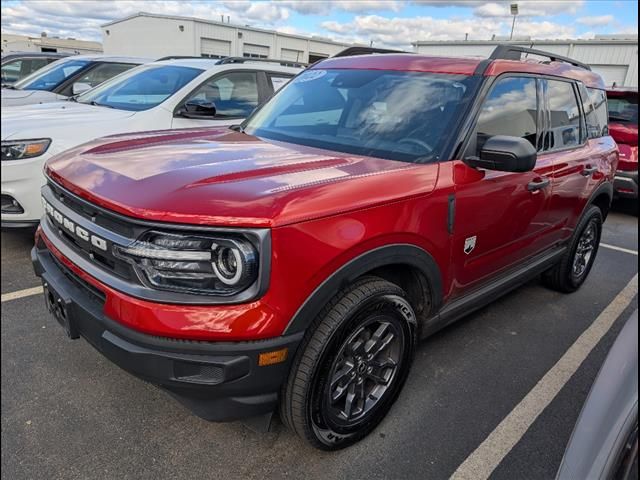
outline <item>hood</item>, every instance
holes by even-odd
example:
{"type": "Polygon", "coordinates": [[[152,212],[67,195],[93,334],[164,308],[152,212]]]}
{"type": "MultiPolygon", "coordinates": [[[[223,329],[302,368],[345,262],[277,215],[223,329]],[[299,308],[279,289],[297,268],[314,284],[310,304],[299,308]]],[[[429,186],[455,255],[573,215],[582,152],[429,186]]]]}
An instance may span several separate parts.
{"type": "Polygon", "coordinates": [[[158,221],[225,226],[274,227],[376,205],[426,193],[434,189],[438,171],[438,164],[422,165],[332,152],[289,144],[272,142],[226,129],[193,129],[118,136],[100,139],[68,151],[49,160],[46,169],[48,175],[74,193],[100,206],[129,216],[158,221]]]}
{"type": "Polygon", "coordinates": [[[51,92],[43,90],[24,90],[2,89],[1,92],[1,104],[3,107],[10,106],[14,106],[44,103],[57,101],[64,97],[64,96],[51,92]]]}
{"type": "Polygon", "coordinates": [[[609,130],[610,134],[618,144],[626,144],[632,146],[638,146],[638,124],[623,123],[619,123],[613,122],[609,124],[609,130]]]}
{"type": "MultiPolygon", "coordinates": [[[[3,108],[1,118],[2,139],[53,138],[54,142],[58,140],[57,131],[64,131],[67,136],[71,134],[75,137],[81,137],[83,132],[88,131],[87,125],[94,127],[101,122],[111,122],[130,117],[136,112],[113,109],[105,107],[94,106],[68,101],[3,108]],[[77,130],[72,129],[77,125],[77,130]]],[[[80,140],[73,145],[88,140],[88,138],[80,140]]],[[[104,133],[106,134],[113,133],[113,129],[104,133]]]]}

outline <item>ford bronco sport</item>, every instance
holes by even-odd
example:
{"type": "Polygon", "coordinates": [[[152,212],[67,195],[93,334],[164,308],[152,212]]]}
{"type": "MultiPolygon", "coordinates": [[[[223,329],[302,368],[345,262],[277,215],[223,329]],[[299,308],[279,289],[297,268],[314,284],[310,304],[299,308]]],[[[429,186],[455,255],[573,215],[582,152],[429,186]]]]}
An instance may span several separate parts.
{"type": "Polygon", "coordinates": [[[390,409],[408,376],[417,341],[540,274],[551,288],[570,293],[582,286],[593,264],[612,197],[618,150],[607,130],[605,91],[601,78],[577,62],[543,52],[500,46],[489,59],[440,58],[408,54],[365,55],[327,59],[301,73],[242,124],[231,129],[195,129],[114,136],[93,141],[54,157],[46,164],[47,185],[41,190],[45,212],[32,254],[35,271],[42,279],[48,308],[72,338],[82,337],[120,367],[166,390],[200,417],[218,422],[249,417],[265,428],[277,407],[285,424],[318,449],[337,449],[352,444],[372,431],[390,409]],[[546,60],[520,60],[523,52],[546,60]]]}
{"type": "Polygon", "coordinates": [[[615,195],[619,197],[637,199],[638,195],[638,89],[610,88],[607,92],[609,116],[609,132],[619,146],[619,161],[614,183],[615,195]]]}

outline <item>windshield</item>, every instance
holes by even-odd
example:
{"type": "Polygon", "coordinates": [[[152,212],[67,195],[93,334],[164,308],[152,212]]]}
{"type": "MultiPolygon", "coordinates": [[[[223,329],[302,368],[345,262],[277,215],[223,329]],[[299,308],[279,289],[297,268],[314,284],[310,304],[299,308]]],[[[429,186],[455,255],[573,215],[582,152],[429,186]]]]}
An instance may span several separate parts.
{"type": "Polygon", "coordinates": [[[161,103],[203,72],[203,70],[195,68],[166,65],[147,65],[133,69],[110,80],[77,98],[77,102],[105,106],[118,109],[133,111],[143,111],[154,107],[161,103]]]}
{"type": "Polygon", "coordinates": [[[625,97],[608,97],[609,119],[610,122],[619,123],[627,123],[637,125],[638,123],[638,96],[636,95],[625,97]]]}
{"type": "Polygon", "coordinates": [[[21,80],[14,85],[16,89],[35,90],[41,90],[52,91],[80,69],[85,67],[91,62],[88,60],[71,58],[59,60],[48,65],[21,80]]]}
{"type": "Polygon", "coordinates": [[[453,132],[452,125],[463,102],[478,80],[470,76],[374,70],[323,70],[313,69],[302,73],[281,90],[275,97],[247,121],[244,131],[255,136],[331,150],[403,161],[422,163],[439,159],[453,132]]]}

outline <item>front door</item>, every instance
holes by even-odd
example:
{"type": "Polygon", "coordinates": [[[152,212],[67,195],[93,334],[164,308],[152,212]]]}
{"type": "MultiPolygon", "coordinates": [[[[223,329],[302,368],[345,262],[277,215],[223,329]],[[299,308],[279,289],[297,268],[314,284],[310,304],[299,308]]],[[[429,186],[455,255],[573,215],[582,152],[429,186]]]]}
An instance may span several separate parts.
{"type": "MultiPolygon", "coordinates": [[[[453,234],[452,258],[457,282],[453,293],[461,293],[487,280],[494,275],[551,246],[548,234],[550,227],[549,209],[553,164],[548,158],[540,157],[533,171],[521,173],[502,172],[470,168],[461,161],[454,161],[452,166],[456,200],[455,223],[453,234]]],[[[470,147],[466,154],[477,154],[487,138],[496,135],[516,136],[529,140],[536,148],[540,147],[542,93],[538,79],[528,76],[506,76],[496,80],[480,109],[470,147]]]]}
{"type": "Polygon", "coordinates": [[[185,99],[176,110],[172,123],[172,128],[186,128],[216,126],[227,126],[240,123],[259,105],[258,71],[232,71],[215,75],[200,86],[185,99]],[[215,106],[215,114],[211,114],[210,118],[187,118],[178,114],[186,102],[191,102],[215,106]]]}

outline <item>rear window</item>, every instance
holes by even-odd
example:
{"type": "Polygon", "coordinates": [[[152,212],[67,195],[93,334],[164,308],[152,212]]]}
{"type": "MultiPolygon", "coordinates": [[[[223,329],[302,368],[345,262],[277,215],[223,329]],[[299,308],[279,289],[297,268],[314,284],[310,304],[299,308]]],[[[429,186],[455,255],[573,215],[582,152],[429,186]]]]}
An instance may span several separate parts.
{"type": "Polygon", "coordinates": [[[607,98],[605,92],[602,90],[591,88],[586,88],[593,107],[593,113],[587,117],[587,123],[593,128],[589,128],[590,138],[597,138],[608,135],[608,120],[607,98]]]}
{"type": "Polygon", "coordinates": [[[632,124],[637,126],[638,122],[638,95],[633,95],[631,96],[617,96],[609,97],[608,99],[609,121],[613,123],[621,123],[632,124]]]}

